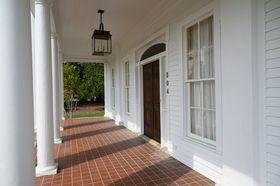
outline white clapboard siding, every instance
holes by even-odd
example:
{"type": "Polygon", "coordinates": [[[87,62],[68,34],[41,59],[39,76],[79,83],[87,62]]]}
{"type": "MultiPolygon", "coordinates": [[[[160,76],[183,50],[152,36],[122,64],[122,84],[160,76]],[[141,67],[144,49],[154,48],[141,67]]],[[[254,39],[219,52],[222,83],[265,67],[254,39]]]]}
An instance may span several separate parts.
{"type": "Polygon", "coordinates": [[[267,87],[280,87],[280,78],[278,77],[276,78],[267,79],[267,87]]]}
{"type": "Polygon", "coordinates": [[[280,166],[280,161],[278,156],[277,155],[269,154],[268,154],[267,158],[268,162],[272,162],[277,165],[280,166]]]}
{"type": "MultiPolygon", "coordinates": [[[[279,67],[280,69],[280,59],[273,59],[271,60],[267,60],[266,63],[266,67],[269,68],[275,68],[279,67]]],[[[280,34],[280,29],[279,32],[280,34]]]]}
{"type": "Polygon", "coordinates": [[[280,23],[280,19],[278,18],[271,21],[268,21],[266,24],[266,31],[270,31],[276,29],[280,27],[279,25],[280,23]]]}
{"type": "MultiPolygon", "coordinates": [[[[268,131],[269,135],[277,137],[280,137],[280,130],[279,126],[268,126],[267,129],[267,133],[268,131]]],[[[273,145],[277,145],[279,144],[275,144],[273,145]]],[[[274,140],[269,140],[272,141],[274,140]]],[[[274,141],[276,141],[275,139],[274,141]]]]}
{"type": "Polygon", "coordinates": [[[278,0],[269,0],[271,1],[266,1],[266,3],[265,10],[266,14],[273,10],[274,10],[280,7],[280,1],[278,0]]]}
{"type": "Polygon", "coordinates": [[[271,21],[280,17],[280,8],[276,9],[275,11],[271,11],[267,12],[266,17],[266,21],[271,21]]]}
{"type": "Polygon", "coordinates": [[[269,50],[275,49],[279,48],[280,42],[280,38],[278,39],[267,41],[266,45],[266,49],[269,50]]]}
{"type": "MultiPolygon", "coordinates": [[[[280,143],[280,137],[278,136],[268,136],[267,139],[268,142],[272,144],[276,144],[276,145],[280,143]]],[[[274,162],[268,159],[269,162],[273,162],[273,163],[278,165],[279,166],[280,166],[279,161],[279,159],[277,162],[277,157],[275,162],[274,162]]]]}
{"type": "Polygon", "coordinates": [[[268,180],[269,180],[267,185],[270,186],[279,186],[280,181],[280,177],[279,176],[275,174],[270,172],[268,175],[268,180]]]}
{"type": "Polygon", "coordinates": [[[267,106],[276,107],[280,107],[280,102],[279,98],[267,98],[266,100],[266,104],[267,106]]]}
{"type": "Polygon", "coordinates": [[[269,31],[266,32],[266,41],[274,40],[275,39],[280,38],[280,28],[277,29],[269,31]]]}
{"type": "Polygon", "coordinates": [[[266,120],[266,124],[269,125],[277,125],[278,124],[279,126],[280,122],[280,118],[276,117],[267,116],[265,122],[266,120]]]}
{"type": "Polygon", "coordinates": [[[266,92],[265,108],[266,142],[266,165],[267,185],[280,185],[280,0],[270,0],[265,2],[265,31],[266,47],[265,45],[266,53],[266,92]]]}

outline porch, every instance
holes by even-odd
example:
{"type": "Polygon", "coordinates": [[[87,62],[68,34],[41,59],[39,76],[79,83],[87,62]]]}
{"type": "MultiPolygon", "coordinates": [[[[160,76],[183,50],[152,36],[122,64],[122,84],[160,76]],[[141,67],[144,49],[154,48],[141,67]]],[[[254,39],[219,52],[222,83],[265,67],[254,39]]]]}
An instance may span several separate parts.
{"type": "Polygon", "coordinates": [[[196,185],[215,184],[201,175],[213,180],[217,186],[272,186],[280,184],[280,0],[143,0],[139,1],[125,0],[114,1],[110,0],[3,0],[0,7],[1,39],[0,45],[1,57],[0,79],[2,104],[0,111],[1,122],[0,149],[0,186],[27,186],[38,185],[84,185],[91,184],[102,185],[127,184],[167,184],[196,185]],[[99,120],[74,120],[64,123],[64,82],[63,63],[104,63],[104,83],[105,117],[99,120]],[[112,33],[112,53],[107,56],[93,56],[91,35],[100,23],[97,9],[105,9],[104,17],[105,29],[112,33]],[[162,148],[166,148],[172,157],[148,143],[133,132],[146,135],[160,142],[162,148]],[[34,132],[36,132],[37,148],[37,167],[34,161],[34,132]]]}
{"type": "Polygon", "coordinates": [[[105,117],[98,118],[76,119],[64,121],[64,130],[62,133],[64,143],[60,144],[55,147],[55,152],[56,160],[59,165],[59,169],[58,174],[51,176],[36,177],[36,186],[55,185],[61,185],[65,186],[70,185],[131,185],[186,185],[199,186],[197,185],[210,186],[215,184],[210,180],[171,157],[156,146],[152,145],[137,134],[130,131],[124,127],[115,125],[115,121],[105,117]]]}

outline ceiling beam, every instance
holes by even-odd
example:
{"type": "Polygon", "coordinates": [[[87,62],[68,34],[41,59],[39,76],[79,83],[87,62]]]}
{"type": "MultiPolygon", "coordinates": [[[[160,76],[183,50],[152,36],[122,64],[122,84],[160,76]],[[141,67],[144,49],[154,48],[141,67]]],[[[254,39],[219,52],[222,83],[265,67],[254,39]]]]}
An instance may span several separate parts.
{"type": "Polygon", "coordinates": [[[106,63],[106,59],[102,58],[66,58],[65,60],[64,58],[64,63],[106,63]]]}

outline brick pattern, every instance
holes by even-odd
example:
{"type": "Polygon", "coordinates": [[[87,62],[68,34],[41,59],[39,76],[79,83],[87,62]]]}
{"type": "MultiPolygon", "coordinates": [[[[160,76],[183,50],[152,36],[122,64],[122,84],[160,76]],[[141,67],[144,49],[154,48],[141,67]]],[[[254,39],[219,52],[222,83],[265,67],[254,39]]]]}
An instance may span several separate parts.
{"type": "Polygon", "coordinates": [[[90,118],[86,119],[77,119],[67,120],[64,125],[64,130],[62,134],[64,142],[55,146],[56,160],[59,164],[59,172],[57,175],[40,177],[36,178],[36,186],[75,186],[106,185],[112,186],[115,185],[125,185],[129,186],[136,185],[172,185],[201,186],[214,186],[215,184],[210,180],[174,159],[156,147],[148,143],[140,136],[130,131],[124,127],[116,126],[113,121],[108,118],[90,118]]]}

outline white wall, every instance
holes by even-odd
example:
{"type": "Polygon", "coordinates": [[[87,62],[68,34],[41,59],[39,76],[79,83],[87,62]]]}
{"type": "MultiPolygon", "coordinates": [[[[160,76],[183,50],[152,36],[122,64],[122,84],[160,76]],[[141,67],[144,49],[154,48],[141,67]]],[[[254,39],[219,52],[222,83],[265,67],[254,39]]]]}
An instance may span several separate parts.
{"type": "Polygon", "coordinates": [[[253,111],[253,90],[252,92],[253,84],[253,76],[252,69],[253,65],[252,58],[252,31],[251,0],[246,0],[226,1],[221,1],[221,45],[222,51],[221,55],[222,67],[222,79],[223,92],[222,96],[223,106],[223,167],[224,181],[226,185],[253,185],[253,168],[254,164],[253,133],[254,125],[257,127],[252,121],[253,111]]]}
{"type": "Polygon", "coordinates": [[[265,116],[264,120],[265,144],[265,162],[264,166],[266,179],[264,184],[271,185],[279,185],[280,181],[280,0],[270,0],[272,1],[265,0],[264,5],[265,21],[264,19],[265,27],[265,38],[266,44],[264,49],[265,53],[265,62],[264,66],[265,74],[265,100],[264,106],[265,116]]]}
{"type": "Polygon", "coordinates": [[[105,97],[105,116],[111,117],[115,120],[117,125],[119,125],[123,122],[121,117],[122,113],[122,111],[120,103],[122,102],[121,97],[121,87],[117,85],[119,85],[121,80],[120,79],[121,74],[120,71],[121,70],[119,65],[116,64],[119,64],[119,47],[114,47],[114,51],[110,57],[109,62],[105,63],[105,92],[106,90],[105,97]],[[115,79],[115,107],[113,107],[111,92],[112,82],[112,69],[114,69],[115,79]]]}
{"type": "MultiPolygon", "coordinates": [[[[218,183],[222,185],[250,186],[259,183],[254,180],[257,175],[254,169],[259,163],[255,157],[254,153],[259,146],[253,141],[259,137],[253,132],[258,131],[258,122],[254,122],[255,111],[253,108],[256,97],[253,87],[255,82],[253,78],[254,75],[253,70],[256,64],[253,61],[253,39],[255,39],[253,33],[253,0],[216,0],[209,4],[209,1],[199,1],[190,3],[190,1],[182,1],[172,6],[160,14],[156,20],[146,20],[147,28],[143,20],[143,25],[139,25],[133,30],[133,34],[128,34],[126,38],[119,44],[119,59],[116,59],[116,55],[112,55],[108,61],[107,67],[111,69],[106,71],[106,106],[106,111],[110,117],[115,118],[121,112],[121,119],[128,128],[134,131],[138,131],[139,122],[136,111],[139,106],[136,103],[136,86],[137,76],[135,70],[135,48],[148,39],[153,34],[165,27],[168,27],[167,66],[169,74],[169,89],[170,93],[168,97],[169,102],[168,109],[169,120],[168,121],[170,146],[169,149],[172,153],[172,156],[218,183]],[[217,93],[218,98],[221,102],[221,107],[217,111],[220,118],[217,118],[221,124],[220,128],[221,132],[217,146],[217,150],[212,150],[196,143],[186,140],[183,133],[184,127],[184,115],[186,114],[183,109],[183,90],[182,49],[180,44],[182,40],[181,24],[186,20],[190,19],[203,13],[208,7],[213,8],[216,20],[215,29],[219,31],[215,36],[217,40],[218,51],[215,55],[219,59],[220,63],[218,66],[217,79],[220,89],[217,93]],[[130,60],[131,80],[131,115],[126,115],[120,111],[111,109],[110,100],[110,71],[113,66],[120,71],[123,66],[121,63],[123,58],[128,56],[130,60]]],[[[121,108],[123,101],[116,103],[116,108],[121,108]]]]}
{"type": "Polygon", "coordinates": [[[121,93],[122,91],[121,98],[122,100],[120,104],[122,111],[123,125],[129,129],[135,132],[139,132],[136,126],[136,109],[135,105],[136,100],[135,93],[135,66],[134,61],[132,56],[127,56],[121,59],[119,65],[121,74],[120,79],[121,93]],[[124,63],[128,61],[129,63],[129,88],[129,100],[130,112],[128,113],[126,112],[125,103],[125,96],[124,91],[125,79],[124,74],[125,76],[124,67],[124,63]]]}
{"type": "Polygon", "coordinates": [[[204,15],[210,11],[214,11],[214,19],[219,19],[219,15],[216,10],[217,2],[213,2],[189,15],[179,22],[175,22],[170,25],[170,34],[168,50],[168,69],[170,77],[169,78],[170,83],[169,88],[170,92],[169,97],[169,114],[170,136],[171,143],[173,147],[172,150],[174,157],[218,183],[222,182],[221,181],[222,169],[222,157],[220,152],[207,148],[204,146],[186,139],[184,131],[186,123],[184,119],[186,112],[184,111],[183,78],[183,53],[182,49],[183,43],[182,30],[185,25],[204,15]]]}

